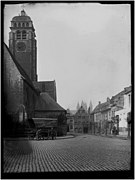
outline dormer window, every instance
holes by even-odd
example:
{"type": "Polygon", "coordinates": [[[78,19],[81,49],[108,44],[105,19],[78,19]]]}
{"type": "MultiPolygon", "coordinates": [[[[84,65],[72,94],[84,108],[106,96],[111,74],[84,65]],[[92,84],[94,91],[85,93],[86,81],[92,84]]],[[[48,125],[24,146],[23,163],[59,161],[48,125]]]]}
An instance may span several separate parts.
{"type": "Polygon", "coordinates": [[[22,39],[26,39],[26,31],[22,31],[22,39]]]}
{"type": "Polygon", "coordinates": [[[16,34],[17,38],[17,39],[21,39],[21,32],[19,31],[18,30],[16,34]]]}

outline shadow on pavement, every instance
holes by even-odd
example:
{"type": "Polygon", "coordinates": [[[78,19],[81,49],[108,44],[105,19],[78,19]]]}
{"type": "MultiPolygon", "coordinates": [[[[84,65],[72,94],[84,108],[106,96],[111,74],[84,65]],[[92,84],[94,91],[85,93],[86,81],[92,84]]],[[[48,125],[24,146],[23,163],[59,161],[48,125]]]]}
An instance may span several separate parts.
{"type": "Polygon", "coordinates": [[[4,143],[4,150],[3,148],[4,152],[5,153],[9,153],[14,154],[18,152],[21,154],[25,155],[28,154],[32,153],[32,148],[28,140],[22,141],[21,140],[11,141],[5,140],[4,143]]]}

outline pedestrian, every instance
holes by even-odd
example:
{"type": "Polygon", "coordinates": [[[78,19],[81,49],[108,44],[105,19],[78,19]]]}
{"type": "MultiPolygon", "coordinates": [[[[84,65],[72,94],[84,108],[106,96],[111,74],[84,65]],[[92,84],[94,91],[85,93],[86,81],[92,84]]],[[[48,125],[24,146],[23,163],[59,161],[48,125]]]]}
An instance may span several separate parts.
{"type": "Polygon", "coordinates": [[[116,133],[116,128],[114,124],[112,132],[114,136],[116,133]]]}
{"type": "Polygon", "coordinates": [[[54,131],[52,127],[51,129],[51,135],[53,141],[54,139],[54,131]]]}

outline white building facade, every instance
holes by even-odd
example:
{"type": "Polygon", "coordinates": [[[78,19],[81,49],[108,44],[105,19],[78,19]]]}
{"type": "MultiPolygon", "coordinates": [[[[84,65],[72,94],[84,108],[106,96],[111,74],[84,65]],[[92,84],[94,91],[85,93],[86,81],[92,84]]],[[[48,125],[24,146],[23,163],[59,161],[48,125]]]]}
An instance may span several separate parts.
{"type": "Polygon", "coordinates": [[[131,86],[127,88],[125,88],[124,101],[124,105],[123,109],[116,111],[115,112],[115,116],[117,116],[118,114],[119,118],[119,134],[127,134],[128,132],[127,133],[128,129],[128,125],[127,121],[128,113],[131,112],[131,86]]]}

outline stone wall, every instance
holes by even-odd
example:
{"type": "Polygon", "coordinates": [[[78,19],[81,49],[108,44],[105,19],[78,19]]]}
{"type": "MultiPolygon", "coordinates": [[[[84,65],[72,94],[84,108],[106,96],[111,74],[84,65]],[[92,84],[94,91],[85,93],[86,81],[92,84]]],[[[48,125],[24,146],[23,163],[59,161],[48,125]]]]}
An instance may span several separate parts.
{"type": "Polygon", "coordinates": [[[4,95],[5,108],[8,114],[12,114],[16,112],[20,104],[23,104],[23,81],[21,77],[21,75],[14,62],[13,62],[12,58],[7,49],[5,45],[4,48],[4,52],[3,69],[3,81],[4,89],[3,87],[4,95]]]}
{"type": "Polygon", "coordinates": [[[23,88],[24,92],[23,95],[23,99],[27,114],[28,117],[26,118],[30,119],[34,117],[34,112],[36,100],[38,97],[38,96],[32,88],[24,81],[24,85],[23,88]]]}

